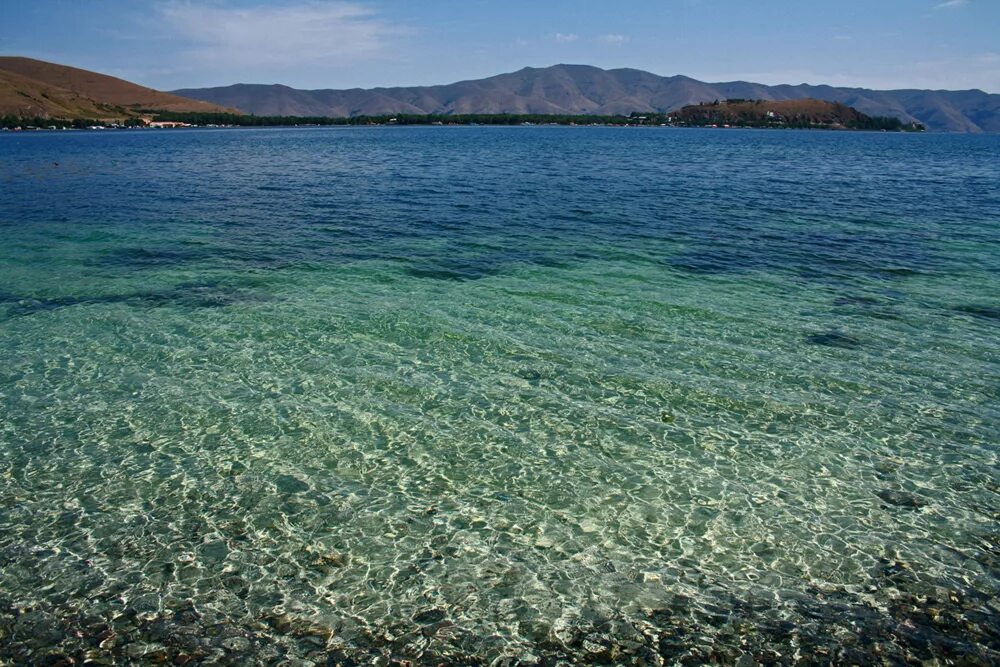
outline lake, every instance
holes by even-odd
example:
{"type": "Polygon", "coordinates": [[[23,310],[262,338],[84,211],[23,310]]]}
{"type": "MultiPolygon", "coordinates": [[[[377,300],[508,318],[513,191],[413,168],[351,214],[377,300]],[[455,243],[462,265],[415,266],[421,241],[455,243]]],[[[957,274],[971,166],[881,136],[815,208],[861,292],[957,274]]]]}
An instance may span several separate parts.
{"type": "Polygon", "coordinates": [[[617,664],[847,662],[1000,659],[1000,136],[619,128],[389,127],[26,133],[0,135],[0,659],[18,663],[331,664],[617,664]]]}

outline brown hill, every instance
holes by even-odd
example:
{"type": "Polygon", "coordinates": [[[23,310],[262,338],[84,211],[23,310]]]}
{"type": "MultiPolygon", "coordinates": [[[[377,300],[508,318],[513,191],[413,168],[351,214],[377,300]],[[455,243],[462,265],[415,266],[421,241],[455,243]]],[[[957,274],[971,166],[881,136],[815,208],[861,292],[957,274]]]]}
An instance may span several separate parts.
{"type": "Polygon", "coordinates": [[[21,117],[82,118],[98,119],[121,118],[150,110],[184,112],[233,112],[229,108],[151,89],[113,77],[76,68],[20,57],[0,57],[0,115],[13,115],[21,117]]]}
{"type": "Polygon", "coordinates": [[[8,115],[24,118],[67,118],[106,119],[122,117],[123,110],[112,105],[101,105],[94,100],[69,90],[55,87],[0,69],[0,116],[8,115]]]}
{"type": "Polygon", "coordinates": [[[847,127],[867,123],[871,118],[855,109],[840,103],[811,99],[774,101],[764,100],[734,100],[686,106],[670,115],[677,122],[697,124],[714,123],[745,124],[765,124],[769,123],[794,124],[806,124],[837,127],[847,127]]]}

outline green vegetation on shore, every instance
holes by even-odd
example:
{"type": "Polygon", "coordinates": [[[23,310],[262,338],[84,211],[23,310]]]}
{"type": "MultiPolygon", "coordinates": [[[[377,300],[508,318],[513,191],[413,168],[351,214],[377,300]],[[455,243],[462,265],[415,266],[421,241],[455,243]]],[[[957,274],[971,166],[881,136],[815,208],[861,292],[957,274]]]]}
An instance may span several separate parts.
{"type": "MultiPolygon", "coordinates": [[[[585,125],[614,125],[665,124],[667,120],[653,122],[653,117],[626,116],[508,114],[416,115],[333,117],[263,116],[215,113],[152,112],[156,121],[178,122],[198,126],[266,127],[293,126],[356,126],[379,125],[515,125],[536,124],[585,125]]],[[[0,116],[0,127],[73,128],[84,128],[103,123],[93,119],[62,120],[46,118],[22,118],[15,116],[0,116]]],[[[130,127],[140,127],[146,124],[139,119],[130,118],[120,124],[130,127]]]]}
{"type": "Polygon", "coordinates": [[[261,126],[329,125],[520,125],[533,124],[630,126],[634,125],[669,126],[720,126],[789,129],[847,129],[881,131],[923,130],[922,126],[906,123],[895,117],[871,117],[843,104],[811,99],[783,101],[745,100],[741,99],[687,106],[677,111],[666,113],[634,113],[627,115],[548,114],[428,114],[367,115],[348,117],[302,116],[264,116],[221,113],[156,112],[156,120],[181,122],[193,125],[261,126]]]}
{"type": "Polygon", "coordinates": [[[512,125],[535,124],[587,125],[594,124],[637,124],[637,116],[558,115],[532,114],[434,114],[422,115],[410,114],[338,117],[308,116],[263,116],[216,113],[157,113],[157,121],[177,121],[197,125],[272,126],[307,125],[436,125],[512,125]]]}
{"type": "MultiPolygon", "coordinates": [[[[70,120],[38,117],[26,118],[10,115],[0,116],[0,128],[11,129],[15,128],[64,129],[83,129],[93,126],[106,126],[109,121],[105,120],[78,118],[70,120]]],[[[115,120],[114,125],[122,127],[144,127],[146,123],[140,118],[133,117],[115,120]]]]}
{"type": "MultiPolygon", "coordinates": [[[[924,127],[891,117],[870,117],[846,106],[814,100],[791,102],[775,102],[731,100],[690,106],[671,113],[616,115],[552,114],[435,114],[421,115],[409,114],[342,117],[308,116],[263,116],[209,112],[143,111],[143,115],[161,122],[177,122],[197,126],[267,127],[288,126],[445,125],[595,125],[628,126],[728,127],[790,129],[846,129],[880,131],[921,131],[924,127]]],[[[41,118],[22,118],[7,115],[0,118],[0,127],[71,128],[84,128],[105,123],[91,119],[64,120],[41,118]]],[[[134,117],[119,121],[119,126],[138,127],[145,125],[143,118],[134,117]]]]}
{"type": "MultiPolygon", "coordinates": [[[[604,116],[586,115],[500,114],[413,115],[333,117],[259,116],[250,115],[183,113],[165,113],[156,115],[159,121],[176,121],[197,125],[268,126],[323,125],[482,125],[520,125],[531,124],[632,126],[639,125],[709,126],[722,123],[706,118],[685,118],[676,114],[641,114],[604,116]]],[[[858,113],[856,118],[848,119],[840,125],[846,129],[900,131],[919,128],[909,126],[899,119],[890,117],[869,117],[858,113]]],[[[779,120],[769,119],[758,123],[751,119],[732,124],[741,127],[804,129],[834,129],[835,124],[812,121],[806,116],[779,120]]]]}

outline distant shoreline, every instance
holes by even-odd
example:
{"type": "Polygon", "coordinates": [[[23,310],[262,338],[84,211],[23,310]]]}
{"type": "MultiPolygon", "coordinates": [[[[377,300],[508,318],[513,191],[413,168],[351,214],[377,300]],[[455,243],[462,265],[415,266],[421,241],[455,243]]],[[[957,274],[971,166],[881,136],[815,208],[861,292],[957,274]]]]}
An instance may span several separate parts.
{"type": "MultiPolygon", "coordinates": [[[[178,132],[194,132],[218,130],[246,131],[251,130],[282,129],[292,130],[317,129],[345,130],[350,129],[383,129],[390,128],[411,129],[435,127],[448,128],[511,128],[538,129],[567,128],[590,129],[608,128],[662,130],[717,130],[721,132],[736,131],[750,131],[769,132],[786,131],[807,133],[812,132],[844,134],[920,134],[949,135],[968,134],[959,132],[918,132],[888,131],[842,128],[780,128],[746,127],[667,126],[597,124],[581,125],[543,124],[517,125],[447,124],[442,126],[422,125],[317,125],[301,124],[296,125],[246,126],[193,126],[181,128],[160,129],[148,128],[104,128],[100,130],[85,128],[81,129],[75,128],[58,129],[44,128],[28,128],[16,129],[0,128],[0,136],[8,135],[43,134],[69,134],[73,135],[106,133],[155,134],[178,132]]],[[[994,135],[998,133],[981,133],[985,135],[994,135]]]]}
{"type": "Polygon", "coordinates": [[[10,116],[0,117],[0,127],[11,130],[116,129],[130,128],[165,129],[200,127],[394,126],[523,126],[546,125],[579,126],[632,126],[791,129],[900,131],[924,131],[925,127],[917,123],[907,123],[896,117],[869,116],[849,106],[818,100],[777,101],[729,99],[687,106],[668,112],[635,112],[625,115],[485,113],[453,114],[392,114],[339,117],[317,116],[260,116],[238,113],[171,111],[147,109],[128,119],[62,119],[10,116]]]}
{"type": "MultiPolygon", "coordinates": [[[[567,123],[511,123],[506,125],[477,123],[407,124],[374,123],[362,124],[358,123],[322,124],[300,123],[285,125],[193,125],[186,127],[160,128],[142,127],[108,127],[62,128],[42,127],[0,128],[0,135],[40,134],[73,134],[118,133],[122,132],[152,134],[178,132],[215,130],[312,129],[326,128],[331,129],[421,128],[435,127],[448,128],[471,128],[475,127],[504,128],[623,128],[681,130],[718,130],[722,132],[736,130],[814,132],[881,134],[925,134],[925,132],[880,130],[840,127],[776,127],[681,125],[653,125],[606,123],[571,124],[567,123]]],[[[965,134],[961,132],[932,132],[929,134],[965,134]]]]}

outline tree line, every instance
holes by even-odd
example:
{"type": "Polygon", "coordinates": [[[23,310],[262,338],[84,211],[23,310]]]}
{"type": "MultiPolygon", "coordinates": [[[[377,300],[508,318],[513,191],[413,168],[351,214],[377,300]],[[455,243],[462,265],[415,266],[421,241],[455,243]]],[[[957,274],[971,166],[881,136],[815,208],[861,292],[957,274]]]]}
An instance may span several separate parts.
{"type": "Polygon", "coordinates": [[[521,114],[435,114],[419,115],[415,114],[367,115],[344,117],[306,116],[268,116],[194,112],[158,112],[155,120],[182,122],[194,125],[226,125],[247,127],[313,125],[331,126],[344,125],[443,125],[477,125],[570,124],[633,124],[637,121],[632,117],[621,115],[609,116],[581,115],[521,114]]]}
{"type": "MultiPolygon", "coordinates": [[[[28,128],[83,129],[97,125],[104,125],[110,121],[103,120],[78,118],[74,119],[62,119],[38,117],[23,117],[11,115],[2,115],[0,119],[0,128],[12,129],[17,128],[28,128]]],[[[116,119],[113,124],[126,127],[141,127],[146,125],[141,118],[134,118],[116,119]]]]}
{"type": "MultiPolygon", "coordinates": [[[[484,125],[507,126],[531,124],[580,125],[674,125],[699,127],[727,123],[743,127],[780,127],[798,129],[820,129],[830,126],[818,123],[807,117],[754,120],[724,118],[720,115],[684,116],[657,113],[621,115],[487,114],[432,114],[424,115],[408,114],[341,117],[309,116],[265,116],[222,113],[150,111],[147,115],[159,121],[169,121],[201,126],[273,127],[284,126],[447,125],[484,125]]],[[[0,116],[0,128],[70,128],[81,129],[107,122],[94,119],[78,119],[26,118],[10,115],[0,116]]],[[[843,123],[849,129],[883,131],[922,131],[924,127],[914,123],[906,123],[895,117],[864,117],[843,123]]],[[[127,127],[143,127],[145,123],[139,116],[115,121],[116,125],[127,127]]]]}

